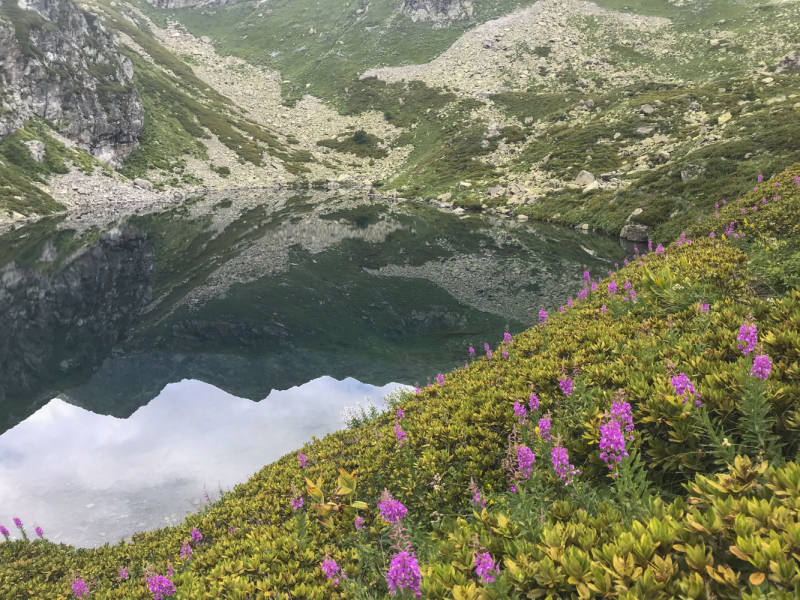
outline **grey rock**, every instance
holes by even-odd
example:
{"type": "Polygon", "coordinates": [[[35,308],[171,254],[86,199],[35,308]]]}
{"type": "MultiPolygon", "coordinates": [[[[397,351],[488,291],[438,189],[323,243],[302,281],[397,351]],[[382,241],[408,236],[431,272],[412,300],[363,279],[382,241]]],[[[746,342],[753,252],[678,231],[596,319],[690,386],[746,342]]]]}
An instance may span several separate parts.
{"type": "Polygon", "coordinates": [[[650,227],[636,223],[629,223],[624,226],[620,232],[620,237],[630,241],[639,242],[645,241],[648,239],[650,232],[650,227]]]}
{"type": "Polygon", "coordinates": [[[18,42],[14,23],[0,13],[0,90],[14,99],[12,111],[0,111],[0,139],[21,128],[26,120],[39,117],[61,124],[61,133],[98,158],[115,168],[138,146],[138,137],[142,130],[144,112],[133,77],[131,62],[117,50],[113,37],[93,15],[78,8],[72,0],[27,0],[25,12],[41,24],[28,28],[27,44],[23,45],[18,42]]]}
{"type": "Polygon", "coordinates": [[[689,104],[688,109],[691,111],[696,112],[701,111],[702,107],[699,102],[695,101],[694,101],[689,104]]]}
{"type": "Polygon", "coordinates": [[[459,189],[468,189],[472,187],[472,184],[468,182],[462,181],[460,182],[459,183],[459,189]]]}
{"type": "Polygon", "coordinates": [[[28,149],[32,157],[35,161],[40,163],[43,162],[45,155],[45,146],[41,141],[37,140],[31,140],[24,143],[24,144],[28,149]]]}
{"type": "Polygon", "coordinates": [[[656,109],[652,106],[649,104],[645,104],[640,108],[640,112],[645,115],[650,115],[654,113],[656,109]]]}
{"type": "Polygon", "coordinates": [[[136,178],[133,182],[135,186],[145,190],[152,191],[153,187],[151,182],[140,178],[136,178]]]}
{"type": "Polygon", "coordinates": [[[778,64],[775,70],[776,74],[796,69],[800,66],[800,52],[795,52],[795,53],[785,56],[778,64]]]}
{"type": "Polygon", "coordinates": [[[438,200],[445,202],[449,201],[452,197],[452,194],[448,192],[449,193],[444,193],[439,196],[438,200]]]}
{"type": "Polygon", "coordinates": [[[655,160],[660,164],[666,163],[670,158],[671,157],[670,153],[663,150],[662,150],[655,154],[655,160]]]}
{"type": "Polygon", "coordinates": [[[645,127],[638,127],[636,130],[637,133],[644,135],[648,135],[653,132],[655,128],[653,127],[649,127],[643,126],[645,127]]]}
{"type": "Polygon", "coordinates": [[[681,172],[681,178],[682,182],[685,182],[700,176],[705,172],[704,168],[698,165],[694,164],[689,164],[681,172]]]}
{"type": "Polygon", "coordinates": [[[591,183],[595,182],[596,178],[590,171],[582,170],[575,179],[575,184],[581,186],[585,186],[591,183]]]}
{"type": "Polygon", "coordinates": [[[603,173],[600,176],[601,180],[605,182],[608,182],[617,179],[619,179],[619,175],[614,170],[613,172],[603,173]]]}
{"type": "Polygon", "coordinates": [[[212,44],[212,41],[210,37],[206,36],[202,36],[199,40],[201,43],[208,44],[212,44]]]}
{"type": "Polygon", "coordinates": [[[472,18],[474,11],[474,6],[472,0],[401,0],[395,6],[396,11],[410,18],[412,22],[425,21],[433,22],[435,28],[447,27],[451,22],[472,18]]]}
{"type": "Polygon", "coordinates": [[[500,186],[496,186],[489,189],[488,192],[489,197],[492,198],[503,196],[506,192],[506,188],[500,186]]]}

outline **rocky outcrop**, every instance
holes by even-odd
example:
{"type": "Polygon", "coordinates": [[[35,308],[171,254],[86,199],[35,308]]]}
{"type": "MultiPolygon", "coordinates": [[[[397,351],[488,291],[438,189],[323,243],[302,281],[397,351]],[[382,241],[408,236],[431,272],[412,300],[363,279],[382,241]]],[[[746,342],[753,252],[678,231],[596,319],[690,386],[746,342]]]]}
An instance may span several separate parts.
{"type": "Polygon", "coordinates": [[[438,27],[445,27],[449,22],[471,18],[474,11],[472,0],[401,0],[396,6],[397,12],[406,15],[413,21],[431,21],[438,27]]]}
{"type": "Polygon", "coordinates": [[[640,223],[637,223],[634,219],[643,212],[643,208],[637,208],[628,217],[625,224],[620,232],[620,237],[634,242],[640,242],[648,240],[650,232],[650,227],[640,223]]]}
{"type": "Polygon", "coordinates": [[[159,8],[170,9],[201,6],[206,7],[220,6],[228,3],[231,0],[147,0],[150,5],[159,8]]]}
{"type": "Polygon", "coordinates": [[[46,243],[38,260],[40,269],[27,268],[13,261],[0,269],[0,366],[0,432],[8,419],[12,423],[26,416],[41,402],[46,402],[58,392],[61,385],[88,379],[104,360],[151,296],[155,261],[154,247],[139,229],[129,224],[123,224],[108,233],[91,247],[70,258],[61,256],[52,241],[46,243]],[[68,263],[54,274],[46,272],[62,261],[68,263]]]}
{"type": "Polygon", "coordinates": [[[138,138],[143,126],[143,107],[133,80],[132,64],[116,50],[113,37],[93,15],[82,11],[70,0],[0,0],[0,139],[22,127],[24,121],[36,117],[48,119],[60,127],[64,135],[111,166],[116,167],[138,146],[138,138]]]}

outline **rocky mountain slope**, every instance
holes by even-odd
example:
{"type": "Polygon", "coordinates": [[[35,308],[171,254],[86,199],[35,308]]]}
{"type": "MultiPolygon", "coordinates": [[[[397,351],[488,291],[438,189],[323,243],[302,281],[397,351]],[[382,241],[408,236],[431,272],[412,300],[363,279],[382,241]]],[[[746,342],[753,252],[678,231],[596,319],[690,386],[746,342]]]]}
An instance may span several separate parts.
{"type": "MultiPolygon", "coordinates": [[[[0,125],[0,139],[20,129],[26,120],[36,117],[52,121],[64,135],[110,166],[119,166],[137,146],[143,124],[144,112],[133,78],[132,64],[117,51],[112,36],[95,17],[82,11],[70,0],[34,1],[3,0],[0,4],[0,125]]],[[[34,158],[40,161],[44,148],[35,143],[31,148],[34,158]]]]}
{"type": "MultiPolygon", "coordinates": [[[[182,197],[206,187],[227,188],[282,186],[327,188],[333,194],[357,192],[394,199],[422,198],[446,210],[495,212],[501,215],[543,219],[623,235],[631,240],[674,235],[672,230],[709,213],[723,195],[759,173],[771,175],[782,165],[800,159],[795,129],[800,10],[798,2],[690,2],[541,0],[521,7],[502,0],[349,3],[327,0],[323,11],[312,0],[263,4],[244,0],[188,6],[149,4],[143,1],[82,0],[86,18],[113,35],[131,68],[147,116],[137,148],[119,169],[123,177],[143,179],[158,192],[178,189],[182,197]]],[[[71,183],[72,188],[54,195],[65,206],[91,202],[74,195],[75,189],[98,190],[97,196],[114,197],[96,184],[71,183]]],[[[27,214],[54,210],[43,200],[27,214]]],[[[50,186],[63,191],[62,175],[49,178],[50,186]]]]}

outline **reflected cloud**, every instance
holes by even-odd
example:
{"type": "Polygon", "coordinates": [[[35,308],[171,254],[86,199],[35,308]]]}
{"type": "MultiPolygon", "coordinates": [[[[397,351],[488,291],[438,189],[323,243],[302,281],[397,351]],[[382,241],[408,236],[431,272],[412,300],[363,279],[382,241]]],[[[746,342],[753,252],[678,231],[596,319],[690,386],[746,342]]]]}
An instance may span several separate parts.
{"type": "Polygon", "coordinates": [[[201,501],[204,485],[211,490],[232,488],[284,454],[299,448],[313,435],[320,437],[341,428],[341,411],[368,396],[381,408],[383,396],[399,385],[392,383],[379,388],[350,378],[341,381],[325,376],[285,391],[274,391],[260,403],[239,398],[201,381],[186,380],[166,386],[155,399],[125,420],[96,414],[56,398],[0,438],[0,522],[8,525],[17,516],[32,530],[34,522],[42,527],[48,540],[93,548],[107,542],[113,543],[138,531],[162,527],[171,515],[176,522],[201,501]]]}

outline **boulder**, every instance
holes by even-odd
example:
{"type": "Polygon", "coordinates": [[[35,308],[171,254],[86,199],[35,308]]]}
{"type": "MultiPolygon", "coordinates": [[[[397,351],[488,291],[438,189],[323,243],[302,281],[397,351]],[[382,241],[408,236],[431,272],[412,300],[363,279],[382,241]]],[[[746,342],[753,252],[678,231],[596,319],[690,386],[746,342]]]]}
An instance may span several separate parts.
{"type": "Polygon", "coordinates": [[[649,104],[644,104],[640,109],[640,113],[646,115],[651,115],[655,112],[655,108],[649,104]]]}
{"type": "Polygon", "coordinates": [[[661,150],[655,154],[655,160],[660,164],[666,163],[670,158],[671,156],[669,152],[661,150]]]}
{"type": "Polygon", "coordinates": [[[31,140],[24,143],[30,153],[33,160],[40,163],[43,162],[45,155],[45,146],[41,141],[37,140],[31,140]]]}
{"type": "Polygon", "coordinates": [[[488,192],[489,197],[492,198],[499,197],[505,195],[506,191],[505,187],[500,186],[496,186],[489,189],[488,192]]]}
{"type": "Polygon", "coordinates": [[[453,210],[453,213],[460,216],[465,214],[465,209],[460,207],[458,207],[453,210]]]}
{"type": "Polygon", "coordinates": [[[593,182],[587,185],[583,190],[583,194],[586,194],[598,189],[600,189],[600,182],[596,181],[593,181],[593,182]]]}
{"type": "Polygon", "coordinates": [[[137,187],[148,191],[152,191],[153,187],[151,182],[140,178],[135,178],[133,184],[137,187]]]}
{"type": "Polygon", "coordinates": [[[575,184],[581,186],[585,186],[591,183],[595,182],[596,178],[592,173],[585,170],[582,170],[578,175],[575,180],[575,184]]]}
{"type": "Polygon", "coordinates": [[[732,116],[733,115],[729,112],[731,111],[726,111],[718,117],[718,124],[722,125],[726,123],[731,120],[732,116]]]}
{"type": "Polygon", "coordinates": [[[472,184],[468,182],[462,181],[460,182],[459,183],[459,189],[468,189],[472,187],[472,184]]]}
{"type": "Polygon", "coordinates": [[[696,101],[694,101],[689,104],[688,108],[690,111],[697,112],[701,110],[702,106],[696,101]]]}
{"type": "Polygon", "coordinates": [[[529,217],[528,216],[523,214],[519,214],[518,216],[517,214],[517,220],[521,222],[525,222],[528,221],[529,217]]]}
{"type": "Polygon", "coordinates": [[[630,241],[639,242],[647,241],[650,233],[650,227],[636,223],[629,223],[624,226],[620,232],[620,237],[630,241]]]}
{"type": "Polygon", "coordinates": [[[206,44],[211,44],[212,42],[211,38],[207,36],[202,36],[199,40],[201,43],[206,44]]]}
{"type": "Polygon", "coordinates": [[[615,179],[619,179],[619,175],[615,172],[617,171],[611,171],[613,172],[603,173],[600,176],[601,180],[607,182],[611,181],[615,179]]]}
{"type": "Polygon", "coordinates": [[[704,168],[698,165],[694,164],[688,164],[685,169],[681,171],[681,178],[682,182],[685,182],[695,178],[701,175],[705,172],[704,168]]]}
{"type": "Polygon", "coordinates": [[[778,63],[774,73],[778,74],[782,72],[796,69],[800,64],[800,52],[796,52],[786,56],[778,63]]]}

